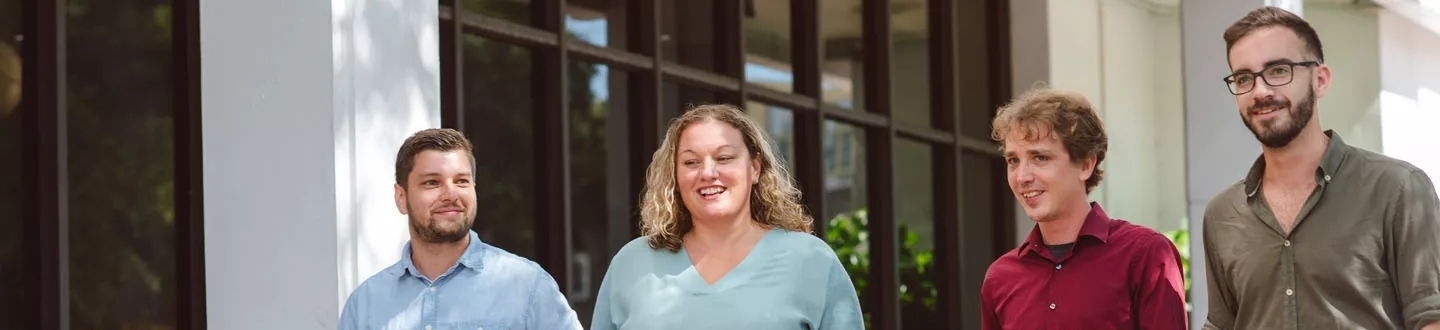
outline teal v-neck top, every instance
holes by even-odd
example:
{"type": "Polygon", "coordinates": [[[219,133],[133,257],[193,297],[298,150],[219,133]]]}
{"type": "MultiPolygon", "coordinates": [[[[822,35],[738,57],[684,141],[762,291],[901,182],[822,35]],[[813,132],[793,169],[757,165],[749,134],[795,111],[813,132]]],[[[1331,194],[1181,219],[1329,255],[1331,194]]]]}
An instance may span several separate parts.
{"type": "Polygon", "coordinates": [[[677,252],[650,248],[644,236],[625,245],[612,260],[599,290],[591,326],[592,330],[622,329],[627,330],[672,329],[864,329],[863,320],[857,295],[849,277],[833,251],[826,243],[813,235],[776,228],[769,231],[737,266],[712,285],[700,276],[683,248],[677,252]]]}

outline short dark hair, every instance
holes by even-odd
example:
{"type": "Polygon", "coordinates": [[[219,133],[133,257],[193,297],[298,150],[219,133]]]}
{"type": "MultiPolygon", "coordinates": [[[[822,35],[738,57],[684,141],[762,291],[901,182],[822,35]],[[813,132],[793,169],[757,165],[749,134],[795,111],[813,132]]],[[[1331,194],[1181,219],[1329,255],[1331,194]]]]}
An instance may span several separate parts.
{"type": "Polygon", "coordinates": [[[1088,100],[1082,95],[1076,92],[1037,88],[1023,94],[1008,104],[1000,108],[992,123],[991,138],[1001,144],[1001,152],[1004,152],[1005,138],[1012,132],[1021,132],[1024,139],[1029,140],[1041,138],[1047,129],[1063,145],[1072,162],[1077,164],[1089,157],[1094,157],[1096,161],[1092,175],[1085,182],[1087,194],[1102,181],[1103,175],[1100,165],[1104,160],[1108,146],[1108,138],[1102,122],[1088,100]]]}
{"type": "Polygon", "coordinates": [[[475,167],[475,160],[471,143],[462,133],[453,129],[445,128],[427,129],[415,133],[404,141],[397,154],[395,175],[396,181],[402,188],[406,188],[408,184],[408,174],[412,171],[414,164],[414,157],[421,152],[429,150],[440,151],[464,151],[469,158],[472,172],[475,167]]]}
{"type": "Polygon", "coordinates": [[[1280,8],[1272,6],[1267,6],[1252,11],[1234,23],[1225,31],[1223,36],[1226,43],[1227,59],[1231,49],[1236,42],[1250,33],[1256,30],[1268,27],[1279,26],[1287,28],[1293,32],[1305,43],[1306,49],[1314,58],[1317,62],[1324,63],[1324,57],[1321,42],[1316,32],[1310,24],[1299,16],[1280,8]]]}

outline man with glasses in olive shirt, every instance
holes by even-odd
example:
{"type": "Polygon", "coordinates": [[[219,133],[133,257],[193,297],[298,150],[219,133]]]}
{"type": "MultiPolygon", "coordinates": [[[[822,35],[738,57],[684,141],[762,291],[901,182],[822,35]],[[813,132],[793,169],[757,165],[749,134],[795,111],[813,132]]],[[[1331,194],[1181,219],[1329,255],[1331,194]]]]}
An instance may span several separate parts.
{"type": "Polygon", "coordinates": [[[1232,25],[1224,34],[1232,74],[1224,78],[1237,103],[1241,118],[1262,145],[1263,155],[1255,161],[1247,176],[1215,197],[1205,211],[1203,233],[1210,305],[1205,329],[1440,329],[1440,206],[1432,183],[1425,173],[1408,163],[1347,145],[1335,131],[1323,131],[1315,114],[1316,99],[1327,94],[1332,79],[1315,30],[1300,17],[1278,8],[1268,7],[1253,11],[1232,25]]]}

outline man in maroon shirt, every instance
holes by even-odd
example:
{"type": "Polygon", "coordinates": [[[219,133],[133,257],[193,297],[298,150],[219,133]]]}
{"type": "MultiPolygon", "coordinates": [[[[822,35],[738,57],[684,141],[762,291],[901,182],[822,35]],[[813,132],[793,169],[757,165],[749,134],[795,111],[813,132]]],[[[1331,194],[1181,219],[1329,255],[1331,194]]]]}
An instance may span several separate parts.
{"type": "Polygon", "coordinates": [[[1167,238],[1151,229],[1108,217],[1098,203],[1088,202],[1087,195],[1102,179],[1099,163],[1104,160],[1108,141],[1102,124],[1087,100],[1077,93],[1040,89],[1028,92],[1000,110],[993,122],[992,138],[1000,142],[1007,165],[1008,184],[1027,215],[1037,224],[1023,243],[994,262],[988,270],[981,290],[982,322],[983,329],[1184,329],[1188,327],[1179,252],[1167,238]]]}

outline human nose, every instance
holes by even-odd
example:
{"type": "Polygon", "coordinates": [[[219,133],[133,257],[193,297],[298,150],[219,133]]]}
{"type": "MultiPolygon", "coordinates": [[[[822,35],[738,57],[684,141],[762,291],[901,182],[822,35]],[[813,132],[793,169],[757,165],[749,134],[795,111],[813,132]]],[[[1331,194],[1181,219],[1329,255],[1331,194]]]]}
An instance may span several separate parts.
{"type": "Polygon", "coordinates": [[[707,181],[713,180],[718,177],[718,165],[716,162],[709,160],[705,160],[702,164],[700,176],[700,180],[707,181]]]}
{"type": "Polygon", "coordinates": [[[460,188],[453,182],[448,182],[444,184],[443,183],[441,188],[441,192],[439,196],[439,201],[443,203],[450,203],[458,199],[460,188]]]}
{"type": "Polygon", "coordinates": [[[1018,183],[1024,184],[1032,182],[1035,180],[1033,169],[1030,164],[1025,162],[1021,161],[1015,167],[1012,171],[1015,178],[1018,183]]]}

